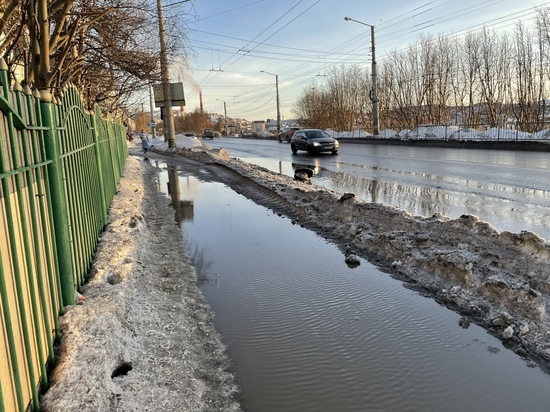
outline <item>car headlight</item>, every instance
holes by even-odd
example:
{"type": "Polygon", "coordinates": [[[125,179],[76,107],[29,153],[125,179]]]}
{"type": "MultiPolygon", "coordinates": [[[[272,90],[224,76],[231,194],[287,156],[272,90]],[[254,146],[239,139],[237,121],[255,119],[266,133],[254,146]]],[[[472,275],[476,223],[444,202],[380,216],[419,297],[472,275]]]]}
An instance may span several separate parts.
{"type": "Polygon", "coordinates": [[[314,142],[313,145],[314,146],[319,147],[317,146],[321,146],[322,145],[318,142],[314,142]]]}
{"type": "Polygon", "coordinates": [[[334,145],[335,147],[339,147],[339,141],[335,140],[334,145]]]}

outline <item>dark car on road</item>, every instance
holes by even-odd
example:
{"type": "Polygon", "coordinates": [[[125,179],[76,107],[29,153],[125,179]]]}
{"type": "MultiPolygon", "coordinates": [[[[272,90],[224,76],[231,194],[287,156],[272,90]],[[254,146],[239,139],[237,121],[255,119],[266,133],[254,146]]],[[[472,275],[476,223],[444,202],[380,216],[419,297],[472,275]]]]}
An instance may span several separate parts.
{"type": "Polygon", "coordinates": [[[287,127],[289,128],[285,128],[279,133],[278,137],[278,141],[281,142],[284,140],[288,143],[291,139],[294,133],[301,129],[298,127],[287,127]]]}
{"type": "Polygon", "coordinates": [[[204,128],[202,132],[202,138],[205,139],[213,139],[215,135],[215,133],[213,129],[211,128],[204,128]]]}
{"type": "Polygon", "coordinates": [[[318,129],[304,129],[295,132],[291,139],[291,149],[294,155],[300,150],[306,151],[310,154],[324,152],[330,152],[333,154],[337,154],[339,147],[339,141],[329,136],[325,131],[318,129]]]}

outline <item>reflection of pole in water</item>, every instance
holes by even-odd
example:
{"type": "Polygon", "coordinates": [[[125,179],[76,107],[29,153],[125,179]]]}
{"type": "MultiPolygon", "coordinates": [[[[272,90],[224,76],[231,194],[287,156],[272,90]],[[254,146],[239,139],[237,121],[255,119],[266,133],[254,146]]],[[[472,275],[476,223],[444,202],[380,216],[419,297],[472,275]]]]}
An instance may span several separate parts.
{"type": "Polygon", "coordinates": [[[168,177],[168,192],[170,196],[171,200],[171,205],[175,211],[175,220],[179,228],[181,228],[182,219],[183,219],[181,212],[180,201],[180,192],[178,171],[177,167],[169,166],[167,171],[168,177]]]}
{"type": "MultiPolygon", "coordinates": [[[[162,189],[161,184],[161,180],[159,177],[157,180],[158,185],[158,189],[161,193],[162,189]]],[[[155,161],[155,168],[160,169],[160,164],[157,159],[157,161],[155,161]]]]}
{"type": "Polygon", "coordinates": [[[194,215],[194,204],[192,200],[180,200],[181,196],[180,189],[180,182],[177,167],[169,166],[167,171],[168,177],[168,190],[171,200],[171,205],[174,209],[175,213],[175,220],[179,228],[182,228],[182,220],[192,220],[194,215]]]}
{"type": "Polygon", "coordinates": [[[376,201],[378,194],[379,187],[378,186],[378,182],[377,180],[373,180],[372,183],[371,195],[371,199],[372,203],[376,203],[376,201]]]}

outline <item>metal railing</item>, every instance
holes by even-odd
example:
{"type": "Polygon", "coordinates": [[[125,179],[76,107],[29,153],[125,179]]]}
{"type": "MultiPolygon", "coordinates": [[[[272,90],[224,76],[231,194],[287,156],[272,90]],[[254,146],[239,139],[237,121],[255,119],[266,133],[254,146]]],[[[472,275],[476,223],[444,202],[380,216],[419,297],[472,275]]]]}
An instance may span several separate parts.
{"type": "Polygon", "coordinates": [[[6,64],[0,59],[0,307],[2,313],[0,331],[0,411],[40,410],[39,394],[48,388],[48,370],[54,366],[54,343],[59,337],[59,315],[62,308],[75,303],[75,291],[85,282],[99,237],[107,222],[107,209],[113,197],[127,157],[125,130],[122,125],[102,118],[97,108],[92,114],[85,109],[75,87],[68,87],[59,99],[53,98],[47,93],[32,92],[16,84],[10,88],[6,64]]]}
{"type": "Polygon", "coordinates": [[[401,137],[406,137],[411,139],[450,140],[494,141],[537,141],[550,139],[550,130],[544,128],[543,124],[531,123],[524,123],[517,126],[508,125],[506,126],[497,126],[488,124],[454,125],[441,125],[433,124],[419,125],[414,129],[405,134],[401,133],[401,137]],[[536,132],[526,130],[537,130],[536,132]]]}
{"type": "MultiPolygon", "coordinates": [[[[496,141],[508,142],[511,141],[550,141],[550,125],[539,123],[523,123],[516,126],[509,125],[500,127],[488,124],[457,125],[435,124],[424,124],[416,126],[413,130],[400,129],[396,132],[395,129],[386,129],[380,130],[379,138],[384,139],[432,140],[496,141]]],[[[372,133],[362,130],[354,130],[350,132],[337,132],[327,129],[328,133],[337,138],[372,138],[372,133]]]]}

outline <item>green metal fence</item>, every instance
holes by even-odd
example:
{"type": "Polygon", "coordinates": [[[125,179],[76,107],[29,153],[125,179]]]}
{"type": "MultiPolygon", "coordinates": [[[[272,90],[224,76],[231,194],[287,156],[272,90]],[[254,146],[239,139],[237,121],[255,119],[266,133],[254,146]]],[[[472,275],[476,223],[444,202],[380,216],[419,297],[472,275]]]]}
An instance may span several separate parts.
{"type": "Polygon", "coordinates": [[[63,306],[75,303],[75,290],[86,281],[99,236],[107,222],[107,209],[113,197],[127,157],[125,130],[118,122],[105,120],[97,109],[92,113],[86,111],[77,90],[73,87],[67,88],[60,99],[52,98],[49,94],[23,90],[17,83],[10,88],[6,64],[0,59],[0,306],[2,314],[0,323],[0,411],[40,410],[39,394],[48,387],[48,371],[54,364],[54,342],[59,336],[58,317],[63,306]]]}

